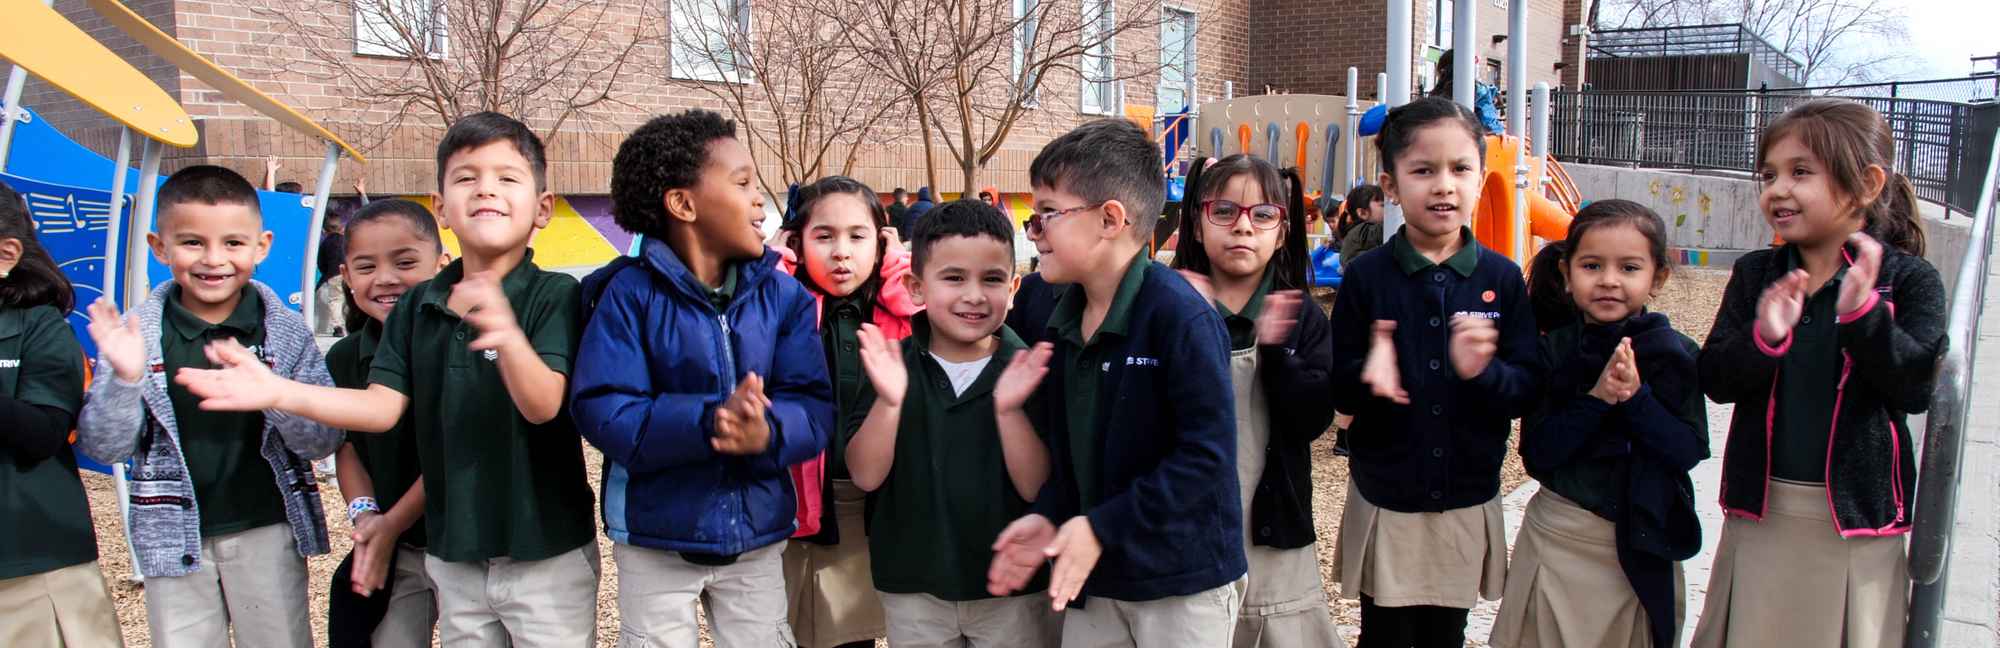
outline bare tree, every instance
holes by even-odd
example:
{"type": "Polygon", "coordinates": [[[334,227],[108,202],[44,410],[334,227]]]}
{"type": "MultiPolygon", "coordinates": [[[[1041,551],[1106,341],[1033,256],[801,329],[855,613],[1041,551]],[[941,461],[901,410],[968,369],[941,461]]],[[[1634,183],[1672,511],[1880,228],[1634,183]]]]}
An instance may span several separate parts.
{"type": "Polygon", "coordinates": [[[443,127],[466,115],[489,110],[507,114],[538,128],[545,140],[574,121],[593,119],[597,111],[620,102],[617,81],[629,66],[639,65],[642,46],[658,38],[659,12],[642,0],[300,0],[282,7],[252,9],[259,15],[282,23],[278,45],[303,47],[305,56],[282,63],[285,72],[295,76],[328,80],[354,103],[367,110],[358,140],[374,144],[394,135],[395,128],[411,121],[443,127]]]}
{"type": "Polygon", "coordinates": [[[1801,80],[1818,86],[1875,80],[1892,72],[1908,58],[1890,48],[1870,48],[1868,44],[1894,45],[1907,42],[1906,21],[1898,5],[1888,0],[1600,0],[1607,28],[1660,27],[1738,22],[1796,60],[1804,67],[1801,80]]]}
{"type": "Polygon", "coordinates": [[[938,141],[959,168],[966,190],[978,187],[978,173],[999,153],[1015,127],[1034,114],[1051,77],[1082,78],[1089,90],[1102,93],[1105,112],[1115,112],[1123,94],[1116,91],[1127,80],[1154,77],[1161,69],[1157,47],[1120,47],[1119,36],[1157,29],[1164,19],[1160,0],[1119,3],[1112,0],[854,0],[863,6],[859,13],[827,16],[827,21],[838,23],[873,69],[911,100],[924,140],[930,185],[938,187],[932,151],[938,141]]]}
{"type": "Polygon", "coordinates": [[[858,10],[857,0],[775,0],[753,4],[748,0],[670,0],[669,44],[671,61],[665,73],[667,82],[700,90],[716,100],[747,130],[746,143],[758,160],[775,156],[779,163],[779,182],[773,184],[767,175],[758,174],[766,193],[776,197],[791,183],[808,182],[834,171],[850,176],[859,154],[878,143],[901,108],[894,88],[880,82],[863,64],[861,53],[824,16],[858,10]]]}

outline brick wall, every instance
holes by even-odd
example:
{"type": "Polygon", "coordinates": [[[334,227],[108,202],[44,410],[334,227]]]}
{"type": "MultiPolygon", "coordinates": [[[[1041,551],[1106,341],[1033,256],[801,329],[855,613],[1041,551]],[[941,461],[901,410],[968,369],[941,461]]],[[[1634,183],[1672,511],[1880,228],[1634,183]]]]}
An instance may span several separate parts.
{"type": "Polygon", "coordinates": [[[1323,0],[1251,0],[1252,43],[1249,53],[1252,92],[1261,92],[1267,84],[1273,91],[1339,95],[1345,94],[1345,70],[1351,66],[1361,69],[1360,90],[1364,97],[1375,95],[1375,73],[1384,70],[1386,41],[1386,3],[1379,0],[1335,2],[1323,0]]]}
{"type": "MultiPolygon", "coordinates": [[[[308,114],[350,140],[365,139],[366,166],[344,160],[335,192],[350,192],[352,179],[365,172],[371,193],[423,193],[435,187],[433,147],[442,130],[433,120],[415,119],[392,131],[367,126],[382,123],[393,113],[386,107],[369,108],[349,89],[312,74],[297,62],[314,60],[313,51],[352,51],[352,4],[344,0],[263,0],[254,8],[211,0],[136,0],[131,5],[154,24],[264,92],[308,114]]],[[[194,149],[170,151],[166,171],[197,163],[223,164],[259,180],[266,155],[281,158],[280,180],[310,182],[319,167],[324,145],[283,129],[147,53],[94,15],[80,0],[60,0],[58,10],[149,74],[195,117],[204,137],[194,149]]],[[[722,103],[700,88],[667,78],[665,43],[640,44],[635,59],[642,62],[615,80],[619,103],[596,110],[591,119],[569,122],[549,139],[551,186],[560,193],[603,193],[608,189],[609,162],[624,134],[651,116],[698,106],[721,111],[722,103]]],[[[1095,116],[1080,111],[1080,77],[1063,71],[1044,81],[1039,107],[1024,115],[976,182],[1010,191],[1027,191],[1026,169],[1037,150],[1055,136],[1095,116]]],[[[1197,96],[1204,100],[1222,97],[1225,81],[1234,82],[1239,93],[1247,91],[1248,0],[1176,0],[1171,6],[1194,11],[1197,17],[1197,96]]],[[[926,184],[923,147],[910,120],[891,125],[855,157],[853,175],[885,190],[894,186],[914,188],[926,184]]],[[[24,98],[66,133],[103,153],[113,149],[117,126],[44,84],[34,83],[24,98]]],[[[613,0],[604,5],[614,15],[608,40],[642,22],[643,0],[613,0]]],[[[1115,46],[1140,58],[1157,57],[1157,27],[1123,33],[1115,46]]],[[[940,191],[960,191],[962,175],[940,141],[934,155],[940,191]]],[[[1140,105],[1154,102],[1156,74],[1126,81],[1127,102],[1140,105]]],[[[349,63],[387,72],[400,62],[356,56],[349,63]]],[[[769,111],[756,109],[747,127],[770,130],[769,111]]],[[[772,184],[778,184],[777,160],[767,158],[762,169],[772,184]]],[[[838,172],[847,152],[835,151],[828,172],[838,172]]],[[[1120,11],[1136,11],[1147,2],[1120,2],[1120,11]]],[[[530,119],[530,125],[547,126],[546,120],[530,119]]]]}

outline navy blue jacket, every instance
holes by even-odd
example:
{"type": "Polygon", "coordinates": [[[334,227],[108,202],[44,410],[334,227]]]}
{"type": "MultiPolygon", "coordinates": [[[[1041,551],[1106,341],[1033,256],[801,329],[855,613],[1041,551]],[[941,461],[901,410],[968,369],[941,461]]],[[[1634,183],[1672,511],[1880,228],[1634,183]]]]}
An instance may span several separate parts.
{"type": "Polygon", "coordinates": [[[1406,273],[1399,248],[1409,246],[1400,231],[1375,251],[1361,256],[1348,268],[1332,314],[1335,370],[1332,389],[1337,409],[1355,416],[1349,430],[1351,475],[1362,495],[1376,506],[1398,512],[1437,512],[1483,504],[1498,495],[1500,465],[1507,451],[1511,419],[1523,417],[1539,402],[1538,377],[1544,372],[1538,349],[1538,335],[1521,270],[1511,260],[1479,245],[1465,229],[1466,244],[1473,255],[1468,274],[1448,263],[1406,273]],[[1499,350],[1483,372],[1468,381],[1457,377],[1449,357],[1450,321],[1458,313],[1493,319],[1500,332],[1499,350]],[[1397,322],[1394,340],[1402,386],[1411,398],[1407,406],[1374,396],[1360,378],[1377,319],[1397,322]]]}
{"type": "MultiPolygon", "coordinates": [[[[1236,424],[1229,368],[1230,345],[1220,316],[1177,272],[1155,262],[1148,270],[1129,314],[1129,336],[1099,332],[1107,363],[1102,370],[1097,413],[1100,503],[1083,511],[1070,452],[1062,362],[1054,362],[1028,407],[1030,417],[1047,438],[1052,470],[1032,509],[1059,525],[1077,515],[1086,515],[1104,551],[1083,589],[1085,595],[1128,601],[1146,601],[1201,592],[1231,583],[1246,573],[1240,496],[1236,476],[1236,424]]],[[[1037,296],[1017,319],[1057,346],[1056,358],[1063,358],[1069,344],[1046,324],[1055,302],[1046,296],[1067,289],[1029,275],[1021,292],[1037,296]]]]}
{"type": "Polygon", "coordinates": [[[646,237],[639,258],[622,257],[584,279],[586,324],[572,378],[572,415],[581,434],[604,453],[603,514],[607,533],[615,542],[666,550],[730,556],[785,540],[794,532],[795,496],[787,467],[814,457],[825,448],[834,420],[832,392],[816,322],[816,302],[803,286],[775,269],[779,254],[768,250],[761,260],[738,263],[734,296],[723,312],[716,312],[705,287],[663,241],[646,237]],[[714,411],[749,372],[764,379],[771,434],[768,450],[755,456],[721,455],[711,448],[714,411]]]}

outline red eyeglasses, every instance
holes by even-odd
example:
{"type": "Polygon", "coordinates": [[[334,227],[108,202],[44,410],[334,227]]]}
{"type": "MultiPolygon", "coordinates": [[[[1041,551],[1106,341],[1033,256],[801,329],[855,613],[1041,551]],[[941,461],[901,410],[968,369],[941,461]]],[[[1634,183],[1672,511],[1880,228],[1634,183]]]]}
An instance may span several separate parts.
{"type": "Polygon", "coordinates": [[[1204,216],[1208,222],[1219,227],[1233,227],[1244,214],[1248,213],[1252,227],[1258,230],[1269,230],[1277,228],[1285,222],[1286,208],[1281,205],[1269,203],[1250,205],[1244,205],[1225,199],[1214,199],[1201,202],[1204,216]]]}

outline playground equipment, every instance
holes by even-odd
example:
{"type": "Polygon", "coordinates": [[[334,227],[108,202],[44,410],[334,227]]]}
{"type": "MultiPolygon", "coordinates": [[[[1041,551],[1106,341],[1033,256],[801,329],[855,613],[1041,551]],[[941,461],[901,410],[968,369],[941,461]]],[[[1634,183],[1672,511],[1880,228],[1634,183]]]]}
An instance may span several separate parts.
{"type": "MultiPolygon", "coordinates": [[[[1352,97],[1295,94],[1242,97],[1204,105],[1196,122],[1197,144],[1198,155],[1217,157],[1246,152],[1301,170],[1301,177],[1310,179],[1309,198],[1341,194],[1356,184],[1373,181],[1380,170],[1376,156],[1359,154],[1359,141],[1378,130],[1387,107],[1379,103],[1362,112],[1361,102],[1352,97]]],[[[1530,155],[1528,138],[1511,135],[1486,136],[1486,174],[1471,225],[1481,244],[1507,255],[1524,266],[1534,251],[1530,236],[1555,241],[1565,237],[1571,218],[1579,206],[1580,193],[1544,147],[1530,155]]],[[[1537,106],[1544,113],[1540,122],[1546,127],[1546,87],[1537,106]]],[[[1350,84],[1359,73],[1350,67],[1350,84]]]]}

